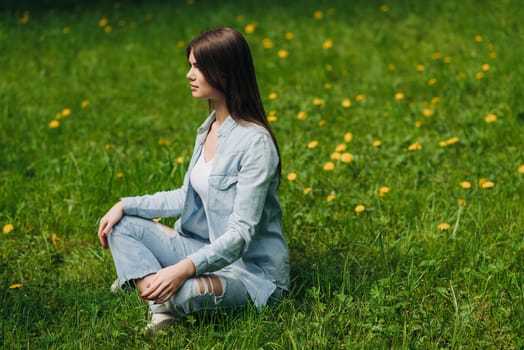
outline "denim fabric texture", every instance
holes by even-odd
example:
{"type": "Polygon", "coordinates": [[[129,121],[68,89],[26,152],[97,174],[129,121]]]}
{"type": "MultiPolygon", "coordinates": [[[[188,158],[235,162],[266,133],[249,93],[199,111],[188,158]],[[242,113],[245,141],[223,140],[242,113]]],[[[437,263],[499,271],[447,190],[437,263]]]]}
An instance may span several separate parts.
{"type": "Polygon", "coordinates": [[[179,189],[141,196],[123,198],[124,214],[149,219],[158,218],[179,217],[174,226],[176,235],[191,243],[192,248],[184,257],[173,251],[173,261],[163,261],[153,254],[145,253],[138,255],[142,266],[136,273],[143,276],[125,276],[125,279],[144,277],[148,270],[156,270],[187,257],[192,260],[196,268],[196,276],[213,273],[228,279],[240,281],[256,306],[266,305],[273,293],[289,289],[289,259],[288,248],[282,233],[282,212],[276,195],[279,179],[277,172],[279,159],[276,148],[267,130],[257,125],[237,122],[229,116],[219,128],[217,145],[212,169],[209,177],[208,212],[204,212],[204,205],[190,184],[189,175],[201,153],[208,130],[215,118],[214,111],[198,129],[194,150],[183,184],[179,189]]]}

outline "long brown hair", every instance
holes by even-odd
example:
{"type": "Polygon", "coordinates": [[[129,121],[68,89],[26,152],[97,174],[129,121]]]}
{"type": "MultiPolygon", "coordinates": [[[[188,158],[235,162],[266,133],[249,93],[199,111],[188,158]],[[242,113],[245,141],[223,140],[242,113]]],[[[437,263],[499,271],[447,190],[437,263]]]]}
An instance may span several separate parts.
{"type": "Polygon", "coordinates": [[[281,170],[280,153],[277,141],[267,119],[258,88],[252,56],[247,41],[239,32],[230,28],[220,27],[203,32],[189,43],[186,52],[188,58],[192,52],[206,81],[213,87],[225,95],[226,104],[232,118],[238,121],[251,122],[262,126],[269,132],[277,150],[279,157],[278,174],[281,170]]]}

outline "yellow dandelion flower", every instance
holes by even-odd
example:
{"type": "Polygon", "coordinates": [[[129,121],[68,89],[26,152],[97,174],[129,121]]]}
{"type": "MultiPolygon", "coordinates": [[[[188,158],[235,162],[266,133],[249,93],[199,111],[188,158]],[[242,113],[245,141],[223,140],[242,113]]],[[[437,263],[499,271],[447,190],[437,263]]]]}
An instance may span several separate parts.
{"type": "Polygon", "coordinates": [[[466,73],[462,72],[460,72],[459,71],[458,76],[460,79],[465,79],[467,77],[466,73]]]}
{"type": "Polygon", "coordinates": [[[89,105],[89,101],[87,100],[83,100],[81,103],[81,108],[87,108],[89,105]]]}
{"type": "Polygon", "coordinates": [[[256,29],[257,28],[257,24],[255,23],[250,23],[246,25],[244,29],[245,33],[249,34],[253,33],[256,29]]]}
{"type": "Polygon", "coordinates": [[[112,147],[112,145],[108,143],[106,144],[104,145],[106,146],[104,146],[106,150],[110,150],[112,147]]]}
{"type": "Polygon", "coordinates": [[[325,100],[320,98],[316,98],[313,100],[313,104],[316,106],[321,106],[325,104],[325,100]]]}
{"type": "Polygon", "coordinates": [[[349,163],[352,162],[353,158],[353,155],[350,153],[346,152],[341,155],[340,160],[345,163],[349,163]]]}
{"type": "Polygon", "coordinates": [[[424,122],[422,121],[415,121],[415,127],[418,128],[422,127],[424,124],[424,122]]]}
{"type": "Polygon", "coordinates": [[[344,108],[349,108],[351,105],[351,100],[349,99],[345,99],[341,102],[341,106],[344,108]]]}
{"type": "Polygon", "coordinates": [[[324,86],[325,89],[328,90],[332,88],[332,84],[330,83],[325,83],[324,86]]]}
{"type": "Polygon", "coordinates": [[[313,15],[316,20],[322,20],[324,16],[324,13],[322,11],[318,10],[316,11],[315,11],[313,15]]]}
{"type": "Polygon", "coordinates": [[[428,85],[431,86],[435,85],[437,83],[437,79],[436,78],[432,78],[428,80],[428,85]]]}
{"type": "Polygon", "coordinates": [[[335,151],[338,152],[344,151],[346,148],[346,144],[339,144],[338,146],[337,144],[335,151]]]}
{"type": "Polygon", "coordinates": [[[431,109],[425,108],[423,110],[423,115],[426,117],[431,117],[434,113],[435,112],[431,109]]]}
{"type": "Polygon", "coordinates": [[[457,202],[458,206],[462,206],[463,207],[467,205],[465,204],[467,204],[465,199],[458,199],[457,202]]]}
{"type": "Polygon", "coordinates": [[[297,178],[297,174],[293,172],[292,172],[288,174],[287,179],[290,181],[295,181],[297,178]]]}
{"type": "Polygon", "coordinates": [[[30,20],[30,15],[29,11],[24,11],[23,15],[19,20],[18,22],[21,24],[27,24],[30,20]]]}
{"type": "Polygon", "coordinates": [[[124,175],[122,172],[118,172],[117,174],[116,172],[115,178],[120,179],[121,179],[125,176],[124,175]]]}
{"type": "Polygon", "coordinates": [[[519,173],[524,174],[524,164],[523,164],[519,166],[518,171],[519,173]]]}
{"type": "Polygon", "coordinates": [[[378,193],[379,197],[384,197],[390,190],[390,188],[386,186],[382,186],[382,188],[381,186],[378,193]]]}
{"type": "Polygon", "coordinates": [[[305,194],[309,194],[312,190],[311,187],[306,187],[303,189],[303,193],[305,194]]]}
{"type": "Polygon", "coordinates": [[[476,35],[474,38],[475,42],[478,42],[479,43],[483,41],[483,37],[480,35],[476,35]]]}
{"type": "Polygon", "coordinates": [[[389,11],[389,7],[387,5],[383,4],[379,7],[379,8],[381,12],[385,12],[389,11]]]}
{"type": "Polygon", "coordinates": [[[60,122],[59,121],[55,119],[56,120],[52,120],[49,124],[49,128],[58,128],[60,126],[60,122]]]}
{"type": "Polygon", "coordinates": [[[338,152],[333,152],[332,154],[331,152],[330,158],[334,160],[339,160],[341,158],[341,154],[338,152]]]}
{"type": "Polygon", "coordinates": [[[107,33],[110,33],[112,31],[112,27],[108,25],[109,26],[104,27],[104,31],[107,33]]]}
{"type": "Polygon", "coordinates": [[[289,54],[287,50],[285,50],[281,49],[283,50],[279,50],[277,54],[279,58],[283,59],[287,58],[289,54]]]}
{"type": "Polygon", "coordinates": [[[12,232],[14,230],[14,226],[10,223],[9,224],[5,224],[3,227],[3,232],[4,234],[8,234],[12,232]]]}
{"type": "Polygon", "coordinates": [[[161,139],[160,141],[159,139],[159,145],[165,146],[169,145],[169,141],[165,139],[161,139]]]}
{"type": "Polygon", "coordinates": [[[273,48],[274,46],[273,42],[268,38],[265,38],[262,40],[262,44],[264,48],[269,49],[273,48]]]}
{"type": "Polygon", "coordinates": [[[104,17],[105,18],[101,18],[98,23],[98,24],[100,27],[104,27],[108,25],[109,22],[108,19],[104,17]]]}
{"type": "Polygon", "coordinates": [[[408,147],[409,152],[410,151],[418,151],[422,149],[422,147],[420,143],[417,142],[412,144],[408,147]]]}
{"type": "Polygon", "coordinates": [[[397,92],[394,96],[395,99],[397,100],[401,100],[405,98],[405,97],[404,93],[400,92],[397,92]]]}
{"type": "Polygon", "coordinates": [[[278,119],[279,118],[275,115],[269,115],[268,117],[267,115],[267,120],[270,122],[276,122],[278,119]]]}
{"type": "Polygon", "coordinates": [[[495,186],[494,182],[486,180],[487,181],[485,181],[479,186],[483,189],[489,189],[494,187],[495,186]]]}
{"type": "Polygon", "coordinates": [[[485,117],[485,122],[488,123],[492,123],[496,121],[497,120],[497,116],[495,114],[491,113],[489,114],[485,117]]]}
{"type": "Polygon", "coordinates": [[[178,164],[182,164],[184,160],[184,158],[180,156],[181,157],[177,157],[176,162],[178,164]]]}
{"type": "Polygon", "coordinates": [[[318,122],[318,126],[321,127],[325,126],[327,123],[326,121],[322,119],[323,120],[319,120],[318,122]]]}
{"type": "Polygon", "coordinates": [[[448,56],[447,56],[446,57],[445,56],[443,60],[445,63],[449,63],[448,64],[452,62],[452,58],[448,56]]]}
{"type": "Polygon", "coordinates": [[[464,189],[471,189],[472,185],[469,181],[462,181],[461,183],[460,181],[460,186],[464,189]]]}
{"type": "Polygon", "coordinates": [[[390,71],[394,71],[396,68],[394,64],[388,64],[388,70],[390,71]]]}
{"type": "Polygon", "coordinates": [[[491,59],[495,59],[497,56],[498,55],[494,52],[491,52],[489,56],[490,56],[491,59]]]}
{"type": "Polygon", "coordinates": [[[333,40],[329,38],[327,39],[323,42],[322,47],[325,49],[329,49],[333,47],[333,40]]]}
{"type": "Polygon", "coordinates": [[[314,141],[309,142],[307,146],[308,148],[312,149],[317,147],[319,143],[317,140],[312,140],[314,141]]]}
{"type": "Polygon", "coordinates": [[[483,72],[479,72],[475,74],[476,79],[478,79],[479,80],[484,78],[485,77],[485,73],[483,72]]]}
{"type": "Polygon", "coordinates": [[[66,108],[62,110],[61,115],[62,117],[66,117],[70,116],[72,112],[71,111],[69,108],[66,108]]]}
{"type": "Polygon", "coordinates": [[[432,54],[432,58],[435,60],[437,60],[441,58],[441,53],[437,52],[436,52],[432,54]]]}
{"type": "Polygon", "coordinates": [[[449,229],[450,227],[451,226],[447,223],[443,222],[438,225],[438,229],[441,231],[445,231],[449,229]]]}
{"type": "Polygon", "coordinates": [[[331,171],[335,168],[335,164],[333,162],[329,161],[324,164],[323,169],[326,171],[331,171]]]}
{"type": "Polygon", "coordinates": [[[355,96],[355,100],[359,102],[364,101],[365,97],[365,95],[363,94],[359,94],[355,96]]]}
{"type": "Polygon", "coordinates": [[[375,140],[372,142],[372,146],[376,148],[381,146],[382,142],[379,140],[375,140]]]}
{"type": "Polygon", "coordinates": [[[447,145],[452,145],[459,142],[461,140],[457,137],[453,137],[451,138],[446,141],[447,145]]]}
{"type": "Polygon", "coordinates": [[[439,103],[441,102],[441,98],[439,97],[434,97],[433,99],[432,97],[431,104],[433,104],[434,105],[439,103]]]}
{"type": "Polygon", "coordinates": [[[278,97],[277,93],[273,92],[271,92],[268,96],[269,100],[274,100],[278,97]]]}
{"type": "Polygon", "coordinates": [[[345,133],[344,137],[344,141],[347,142],[351,142],[353,138],[353,136],[351,132],[346,132],[348,133],[345,133]]]}
{"type": "Polygon", "coordinates": [[[286,32],[285,35],[285,39],[288,40],[293,40],[294,38],[294,34],[291,32],[286,32]]]}
{"type": "Polygon", "coordinates": [[[486,71],[485,72],[490,70],[490,65],[486,63],[487,64],[483,64],[482,67],[482,71],[486,71]]]}
{"type": "Polygon", "coordinates": [[[22,287],[24,285],[20,283],[16,283],[11,285],[10,284],[9,289],[18,289],[22,287]]]}
{"type": "Polygon", "coordinates": [[[302,120],[306,119],[307,118],[307,114],[305,112],[301,111],[297,113],[297,119],[302,120]]]}
{"type": "Polygon", "coordinates": [[[448,142],[444,140],[442,141],[440,141],[439,144],[440,147],[445,147],[449,144],[446,143],[448,142]]]}
{"type": "Polygon", "coordinates": [[[366,208],[365,207],[364,205],[357,205],[354,209],[354,210],[356,213],[360,213],[364,212],[366,208]]]}
{"type": "Polygon", "coordinates": [[[328,202],[333,201],[336,197],[337,196],[333,193],[330,193],[326,198],[326,199],[328,202]]]}
{"type": "Polygon", "coordinates": [[[51,242],[54,247],[57,247],[58,241],[58,237],[56,233],[51,233],[50,238],[51,242]]]}
{"type": "Polygon", "coordinates": [[[424,65],[420,64],[416,66],[416,70],[420,72],[423,72],[425,69],[424,65]]]}

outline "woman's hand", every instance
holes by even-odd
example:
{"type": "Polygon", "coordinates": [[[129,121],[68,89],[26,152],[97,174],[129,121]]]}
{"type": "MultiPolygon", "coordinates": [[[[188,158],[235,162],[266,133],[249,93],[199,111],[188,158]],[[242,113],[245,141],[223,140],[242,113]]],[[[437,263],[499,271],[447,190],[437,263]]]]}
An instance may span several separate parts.
{"type": "Polygon", "coordinates": [[[114,225],[115,225],[119,222],[123,215],[124,210],[122,202],[119,201],[101,218],[98,231],[98,235],[100,243],[104,249],[108,249],[107,237],[112,229],[114,225]]]}
{"type": "Polygon", "coordinates": [[[155,304],[160,304],[169,300],[182,286],[188,278],[192,277],[195,273],[195,267],[193,263],[190,259],[186,258],[178,263],[160,270],[155,274],[150,283],[147,284],[140,297],[144,299],[154,301],[155,304]]]}

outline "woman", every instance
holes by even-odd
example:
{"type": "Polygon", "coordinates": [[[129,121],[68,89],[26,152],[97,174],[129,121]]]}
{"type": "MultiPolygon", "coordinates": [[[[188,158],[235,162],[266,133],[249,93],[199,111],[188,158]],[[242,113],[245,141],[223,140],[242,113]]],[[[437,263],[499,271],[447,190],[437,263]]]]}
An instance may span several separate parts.
{"type": "Polygon", "coordinates": [[[252,58],[247,42],[239,32],[228,28],[218,28],[201,33],[186,47],[189,66],[187,76],[193,97],[208,100],[212,112],[198,130],[193,154],[182,187],[175,190],[137,197],[126,197],[114,205],[101,219],[98,234],[101,245],[111,249],[120,285],[130,285],[138,288],[141,297],[150,303],[151,319],[146,329],[156,332],[172,324],[176,316],[183,316],[195,311],[245,305],[250,300],[259,307],[282,296],[289,286],[289,259],[287,245],[283,237],[281,228],[282,214],[276,194],[280,176],[280,157],[276,140],[267,121],[256,80],[252,58]],[[173,229],[151,220],[151,218],[178,217],[173,229]]]}

